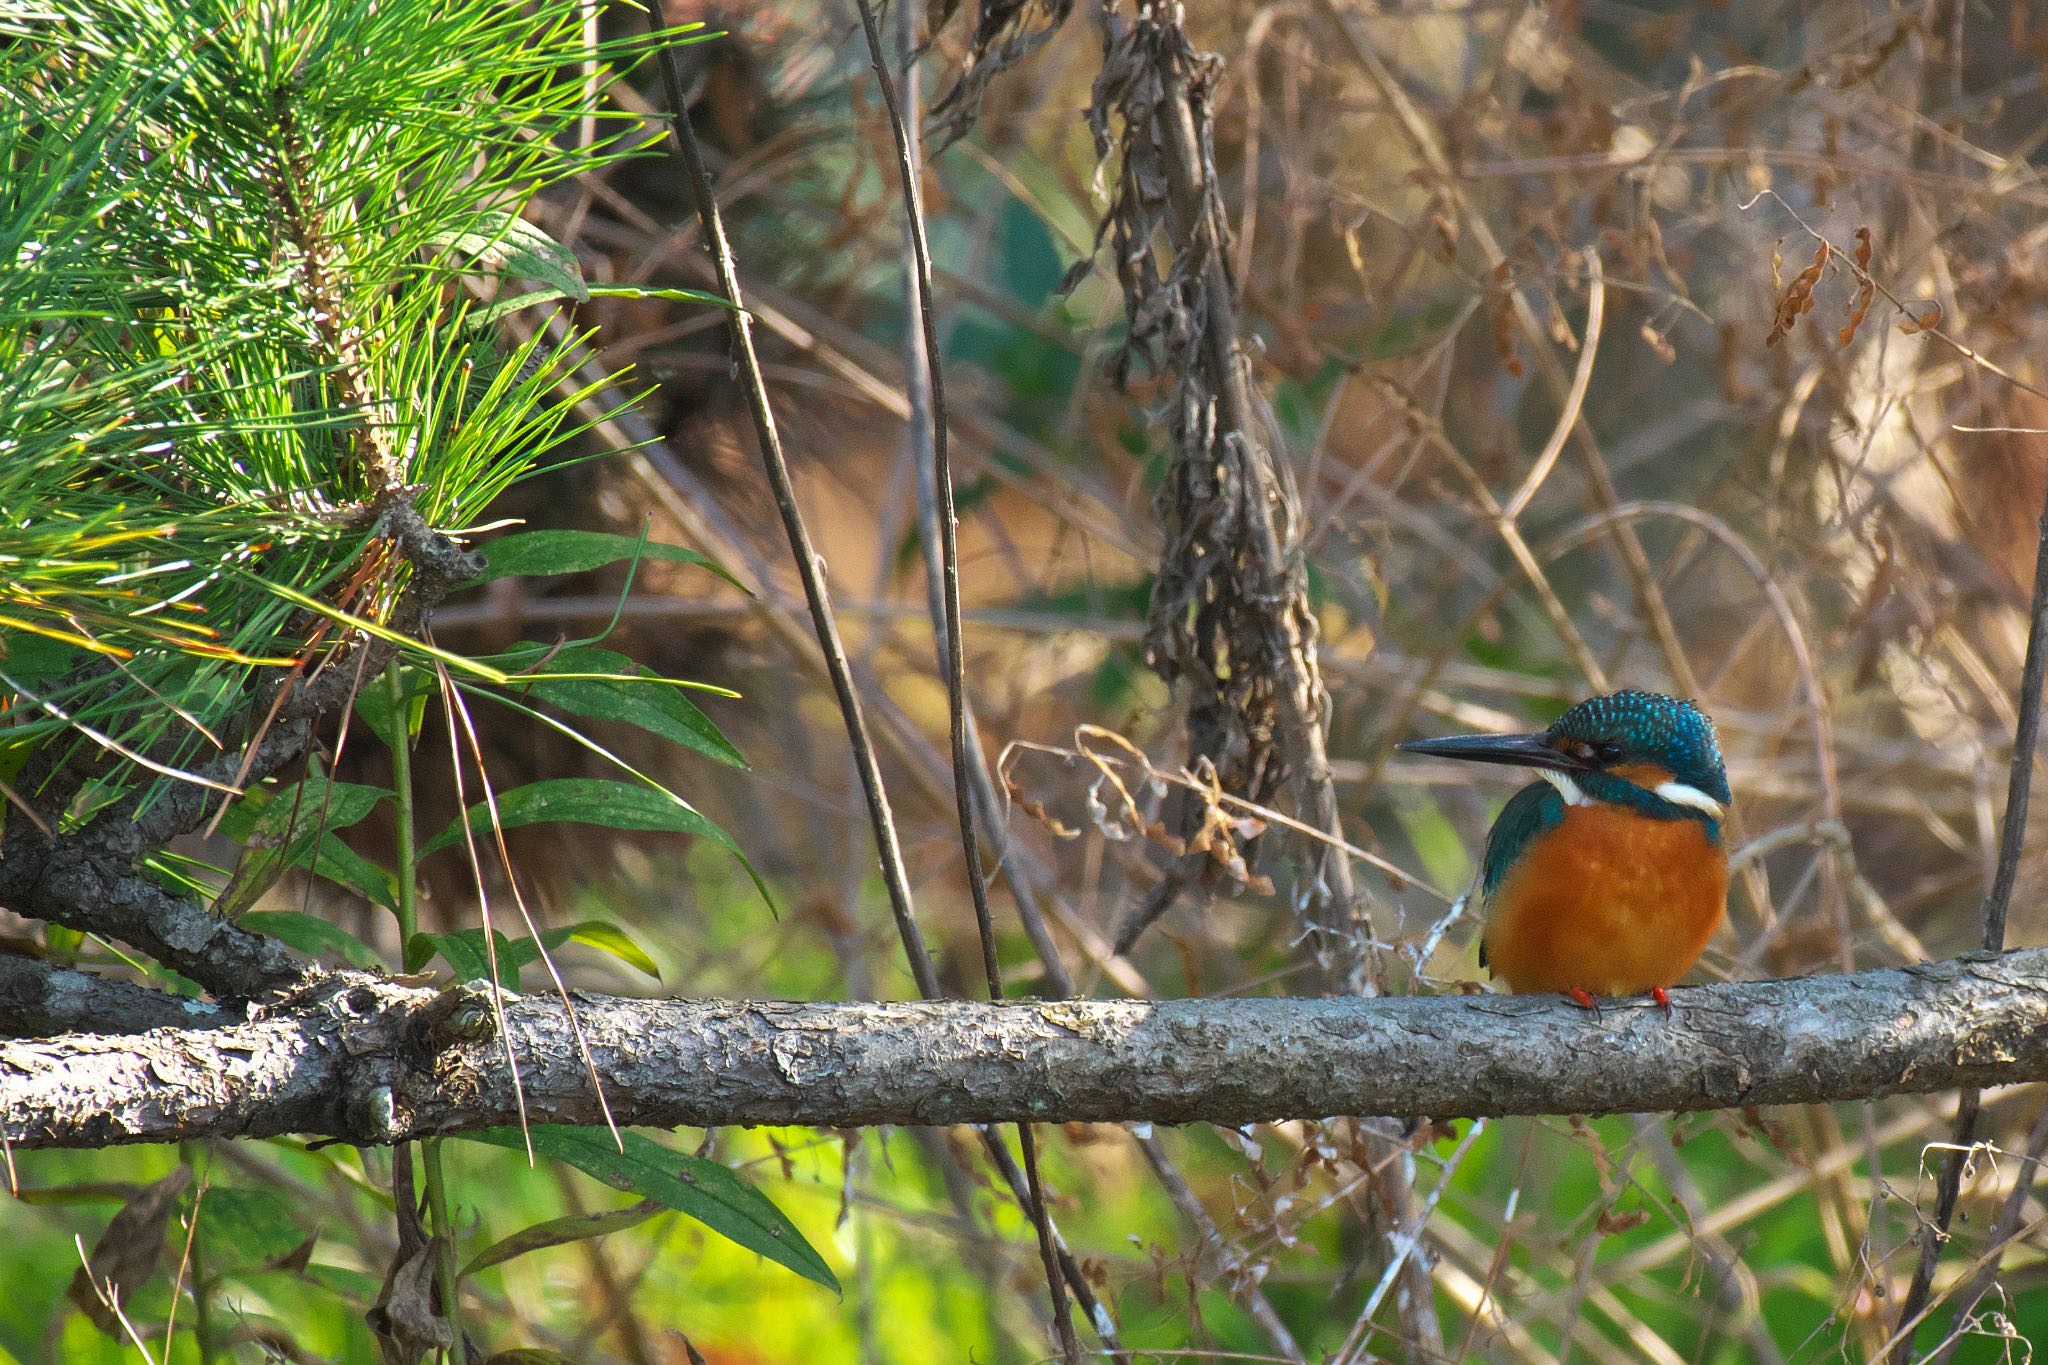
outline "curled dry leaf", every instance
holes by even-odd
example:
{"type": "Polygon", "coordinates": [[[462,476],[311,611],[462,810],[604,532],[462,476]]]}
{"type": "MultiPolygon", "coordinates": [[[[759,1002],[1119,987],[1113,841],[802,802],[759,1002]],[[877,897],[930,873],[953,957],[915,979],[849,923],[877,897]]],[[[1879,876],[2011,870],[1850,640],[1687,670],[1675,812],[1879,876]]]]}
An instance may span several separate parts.
{"type": "Polygon", "coordinates": [[[1488,300],[1488,315],[1491,333],[1503,369],[1518,379],[1525,372],[1518,353],[1514,319],[1514,301],[1510,265],[1505,259],[1494,266],[1488,300]]]}
{"type": "Polygon", "coordinates": [[[1433,211],[1429,218],[1429,225],[1435,237],[1436,254],[1440,260],[1447,264],[1454,262],[1456,258],[1460,231],[1455,221],[1441,211],[1433,211]]]}
{"type": "Polygon", "coordinates": [[[65,1295],[101,1331],[118,1338],[124,1335],[117,1307],[131,1298],[154,1275],[177,1199],[191,1181],[191,1168],[182,1165],[136,1194],[110,1221],[85,1262],[73,1276],[65,1295]]]}
{"type": "Polygon", "coordinates": [[[1813,261],[1792,279],[1776,303],[1773,326],[1766,340],[1766,346],[1772,346],[1789,334],[1798,319],[1814,307],[1813,288],[1819,282],[1831,253],[1830,245],[1823,239],[1817,246],[1813,261]]]}
{"type": "Polygon", "coordinates": [[[1869,272],[1873,246],[1872,232],[1868,226],[1860,226],[1855,233],[1856,246],[1852,257],[1859,282],[1859,286],[1849,305],[1849,315],[1846,323],[1837,333],[1838,344],[1843,347],[1850,345],[1865,320],[1876,293],[1876,284],[1869,272]]]}
{"type": "Polygon", "coordinates": [[[1016,807],[1041,824],[1053,837],[1065,840],[1079,838],[1081,831],[1065,824],[1051,814],[1041,802],[1030,800],[1016,800],[1016,807]]]}
{"type": "Polygon", "coordinates": [[[1898,325],[1898,330],[1904,335],[1913,335],[1932,330],[1940,325],[1943,317],[1942,307],[1937,303],[1925,309],[1916,316],[1902,320],[1898,325]]]}
{"type": "Polygon", "coordinates": [[[1639,1208],[1625,1212],[1602,1212],[1596,1219],[1596,1230],[1603,1236],[1612,1236],[1627,1232],[1648,1223],[1651,1215],[1648,1210],[1639,1208]]]}

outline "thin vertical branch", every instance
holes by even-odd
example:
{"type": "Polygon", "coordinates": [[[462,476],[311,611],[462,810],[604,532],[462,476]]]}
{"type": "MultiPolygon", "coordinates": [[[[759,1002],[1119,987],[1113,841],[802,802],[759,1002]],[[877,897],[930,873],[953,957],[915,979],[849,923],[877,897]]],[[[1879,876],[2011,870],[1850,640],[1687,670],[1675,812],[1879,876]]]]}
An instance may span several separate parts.
{"type": "MultiPolygon", "coordinates": [[[[734,358],[739,368],[764,467],[791,550],[847,732],[869,812],[891,908],[920,993],[931,998],[941,993],[915,914],[899,840],[877,760],[824,579],[822,558],[814,547],[799,508],[773,414],[731,250],[708,172],[690,123],[679,63],[672,45],[661,49],[661,66],[672,115],[671,129],[689,178],[705,247],[712,255],[719,284],[730,305],[726,312],[734,358]]],[[[648,17],[656,32],[669,27],[660,0],[650,0],[648,17]]]]}
{"type": "MultiPolygon", "coordinates": [[[[2044,676],[2048,676],[2048,505],[2044,505],[2040,523],[2027,643],[2017,701],[2017,723],[1996,869],[1991,887],[1981,906],[1982,950],[1991,953],[2003,951],[2007,914],[2025,844],[2032,775],[2039,736],[2044,676]]],[[[1913,1358],[1911,1323],[1926,1307],[1937,1264],[1958,1202],[1963,1170],[1975,1148],[1977,1122],[1981,1107],[1980,1092],[1974,1088],[1961,1091],[1956,1125],[1938,1188],[1936,1214],[1932,1225],[1924,1229],[1919,1261],[1896,1320],[1898,1339],[1889,1357],[1893,1365],[1904,1365],[1913,1358]]]]}
{"type": "MultiPolygon", "coordinates": [[[[661,50],[663,78],[672,113],[672,134],[685,162],[706,248],[711,253],[719,284],[730,304],[728,328],[768,477],[791,548],[862,780],[899,936],[921,996],[934,999],[942,995],[932,957],[916,922],[896,832],[862,710],[822,574],[822,560],[813,547],[796,502],[739,283],[735,261],[716,202],[714,184],[690,125],[679,65],[672,46],[661,50]]],[[[993,1164],[1020,1202],[1035,1213],[1041,1236],[1041,1254],[1049,1243],[1060,1283],[1053,1295],[1069,1290],[1114,1358],[1126,1359],[1114,1324],[1071,1254],[1065,1250],[1034,1192],[1037,1183],[1020,1171],[993,1128],[977,1129],[993,1164]]],[[[668,28],[661,0],[649,0],[649,22],[656,31],[668,28]]],[[[951,638],[958,640],[956,600],[951,638]]],[[[1036,1161],[1027,1130],[1025,1152],[1036,1161]]],[[[970,864],[979,891],[979,869],[970,864]]],[[[1063,1311],[1058,1319],[1071,1330],[1063,1311]]]]}
{"type": "MultiPolygon", "coordinates": [[[[947,623],[940,494],[937,485],[938,452],[935,447],[942,424],[933,420],[934,407],[943,414],[943,376],[938,373],[938,349],[927,329],[906,330],[903,348],[906,440],[915,470],[916,504],[929,613],[940,670],[950,669],[952,632],[947,623]]],[[[1045,968],[1045,995],[1072,995],[1074,983],[1049,932],[1038,896],[1015,867],[1007,866],[1003,811],[981,743],[972,702],[963,692],[959,700],[966,737],[965,752],[972,804],[989,847],[988,866],[1003,869],[1023,928],[1045,968]]],[[[895,89],[901,159],[909,167],[922,168],[920,89],[909,73],[917,50],[918,6],[906,3],[895,11],[897,61],[905,76],[895,89]]],[[[927,317],[929,269],[920,271],[918,243],[922,225],[921,211],[904,227],[905,291],[907,311],[927,317]]]]}
{"type": "MultiPolygon", "coordinates": [[[[957,817],[990,1000],[1002,999],[1001,975],[975,817],[973,783],[970,767],[959,588],[957,520],[947,435],[946,407],[931,284],[931,256],[925,230],[917,162],[884,51],[871,0],[857,0],[864,33],[895,143],[909,240],[909,264],[906,286],[915,299],[925,354],[924,379],[931,477],[935,492],[939,544],[944,670],[949,706],[949,731],[957,817]]],[[[1021,1122],[1016,1126],[1032,1216],[1052,1302],[1055,1335],[1067,1365],[1078,1365],[1080,1348],[1069,1313],[1066,1290],[1052,1236],[1031,1125],[1021,1122]]],[[[914,78],[906,67],[905,85],[914,78]]]]}

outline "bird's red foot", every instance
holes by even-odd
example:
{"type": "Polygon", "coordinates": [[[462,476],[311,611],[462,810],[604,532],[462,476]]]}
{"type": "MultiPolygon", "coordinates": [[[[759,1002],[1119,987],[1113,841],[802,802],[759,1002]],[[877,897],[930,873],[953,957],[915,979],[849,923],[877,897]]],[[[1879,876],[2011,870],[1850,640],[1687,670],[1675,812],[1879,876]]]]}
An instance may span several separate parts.
{"type": "Polygon", "coordinates": [[[1666,989],[1661,987],[1652,988],[1650,993],[1654,1001],[1662,1010],[1668,1020],[1675,1017],[1675,1011],[1666,989]]]}
{"type": "Polygon", "coordinates": [[[1572,1003],[1581,1008],[1597,1013],[1599,1009],[1598,1003],[1592,995],[1583,988],[1575,986],[1571,988],[1567,994],[1572,1003]]]}

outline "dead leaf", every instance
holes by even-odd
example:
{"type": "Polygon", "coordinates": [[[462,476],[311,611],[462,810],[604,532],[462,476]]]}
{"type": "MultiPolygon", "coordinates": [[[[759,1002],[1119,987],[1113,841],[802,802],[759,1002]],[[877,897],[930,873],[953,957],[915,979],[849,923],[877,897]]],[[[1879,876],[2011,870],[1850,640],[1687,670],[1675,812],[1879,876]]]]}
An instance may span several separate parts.
{"type": "Polygon", "coordinates": [[[191,1169],[182,1165],[138,1193],[110,1221],[83,1266],[75,1273],[67,1290],[67,1298],[103,1332],[118,1339],[126,1335],[114,1307],[128,1301],[153,1276],[163,1249],[166,1232],[178,1197],[190,1183],[191,1169]]]}

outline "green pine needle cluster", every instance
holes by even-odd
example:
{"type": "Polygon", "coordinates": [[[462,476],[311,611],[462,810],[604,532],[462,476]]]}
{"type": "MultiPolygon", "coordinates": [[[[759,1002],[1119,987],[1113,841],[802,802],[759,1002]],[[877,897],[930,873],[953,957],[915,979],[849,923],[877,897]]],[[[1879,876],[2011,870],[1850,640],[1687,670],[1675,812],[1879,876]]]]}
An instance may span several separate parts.
{"type": "Polygon", "coordinates": [[[0,513],[0,693],[7,705],[0,778],[11,778],[39,745],[97,746],[102,785],[134,781],[130,755],[148,754],[158,771],[202,763],[247,736],[234,730],[284,671],[343,643],[359,621],[385,622],[404,592],[410,569],[380,536],[385,512],[402,501],[437,529],[460,532],[503,490],[580,430],[556,352],[537,343],[502,346],[491,323],[507,309],[584,296],[573,258],[520,219],[535,192],[648,145],[646,125],[600,107],[604,87],[675,32],[591,47],[577,0],[277,0],[69,0],[36,6],[0,0],[0,513]]]}

